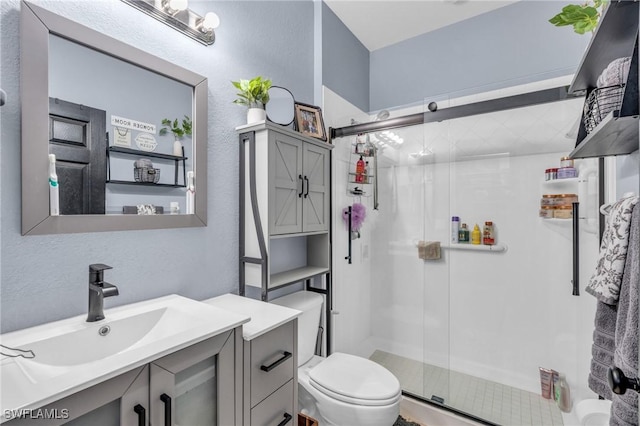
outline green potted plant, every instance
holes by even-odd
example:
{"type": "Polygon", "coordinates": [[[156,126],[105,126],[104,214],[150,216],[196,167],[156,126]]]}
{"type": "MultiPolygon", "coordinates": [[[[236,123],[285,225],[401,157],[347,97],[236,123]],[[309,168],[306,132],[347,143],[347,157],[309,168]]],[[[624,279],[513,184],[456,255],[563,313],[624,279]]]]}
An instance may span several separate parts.
{"type": "Polygon", "coordinates": [[[573,26],[575,32],[579,34],[584,34],[587,32],[594,31],[597,26],[600,17],[606,5],[606,0],[593,0],[593,2],[587,1],[583,4],[571,4],[563,7],[562,11],[548,21],[555,26],[573,26]]]}
{"type": "Polygon", "coordinates": [[[192,123],[191,118],[185,115],[181,123],[176,119],[172,121],[166,118],[161,122],[164,127],[159,131],[159,135],[166,135],[170,131],[174,136],[173,155],[183,157],[183,152],[182,145],[180,141],[185,135],[192,135],[192,123]]]}
{"type": "Polygon", "coordinates": [[[265,107],[269,100],[269,90],[272,84],[271,80],[261,76],[257,76],[250,80],[246,80],[232,81],[233,86],[238,89],[237,98],[234,103],[248,107],[247,118],[247,124],[266,120],[266,114],[265,107]]]}

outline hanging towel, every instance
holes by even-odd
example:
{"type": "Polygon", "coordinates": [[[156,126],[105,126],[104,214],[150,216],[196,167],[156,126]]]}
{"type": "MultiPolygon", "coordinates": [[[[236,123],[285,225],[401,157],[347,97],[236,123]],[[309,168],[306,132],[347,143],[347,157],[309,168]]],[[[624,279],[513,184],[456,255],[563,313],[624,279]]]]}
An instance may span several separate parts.
{"type": "Polygon", "coordinates": [[[589,388],[600,396],[611,401],[612,392],[608,382],[607,376],[609,368],[613,366],[613,362],[615,347],[615,333],[617,313],[617,307],[598,301],[597,306],[594,324],[595,328],[593,334],[592,357],[588,382],[589,388]]]}
{"type": "Polygon", "coordinates": [[[638,196],[632,196],[622,199],[612,204],[607,219],[602,239],[597,267],[585,290],[594,296],[600,301],[614,306],[618,301],[619,294],[628,247],[629,235],[629,227],[633,208],[638,202],[638,196]]]}
{"type": "MultiPolygon", "coordinates": [[[[615,342],[614,365],[622,370],[626,377],[638,377],[638,338],[639,332],[638,327],[640,283],[640,208],[635,208],[632,214],[629,238],[629,245],[620,292],[615,334],[615,342]]],[[[613,394],[610,426],[638,426],[638,393],[629,389],[624,395],[613,394]]]]}

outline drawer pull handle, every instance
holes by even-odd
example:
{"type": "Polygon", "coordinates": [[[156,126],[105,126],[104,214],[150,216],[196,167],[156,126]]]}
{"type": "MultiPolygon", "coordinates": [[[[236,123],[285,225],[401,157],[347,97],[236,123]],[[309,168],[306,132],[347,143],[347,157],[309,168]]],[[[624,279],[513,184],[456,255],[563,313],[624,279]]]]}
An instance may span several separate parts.
{"type": "Polygon", "coordinates": [[[273,363],[267,366],[263,365],[259,368],[263,371],[268,372],[272,370],[284,362],[288,359],[292,357],[292,353],[288,352],[289,351],[284,351],[283,357],[282,357],[273,363]]]}
{"type": "Polygon", "coordinates": [[[134,406],[134,412],[138,414],[138,426],[145,426],[146,424],[146,411],[145,409],[142,405],[138,404],[134,406]]]}
{"type": "Polygon", "coordinates": [[[165,424],[166,426],[171,425],[172,414],[171,410],[171,406],[172,400],[170,396],[165,393],[164,393],[160,395],[160,400],[165,404],[164,407],[165,424]]]}
{"type": "Polygon", "coordinates": [[[287,424],[293,417],[293,416],[288,413],[285,413],[284,416],[284,420],[283,420],[277,425],[279,426],[283,426],[287,424]]]}

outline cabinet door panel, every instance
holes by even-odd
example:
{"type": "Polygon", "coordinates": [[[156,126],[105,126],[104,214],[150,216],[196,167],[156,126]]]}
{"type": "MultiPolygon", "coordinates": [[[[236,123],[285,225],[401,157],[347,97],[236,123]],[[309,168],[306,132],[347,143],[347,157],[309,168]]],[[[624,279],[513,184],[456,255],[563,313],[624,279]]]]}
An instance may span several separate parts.
{"type": "Polygon", "coordinates": [[[57,426],[62,425],[81,426],[90,425],[94,426],[133,425],[138,425],[137,415],[133,412],[133,407],[138,404],[148,409],[149,404],[148,394],[149,372],[148,366],[143,366],[122,374],[106,381],[42,407],[38,410],[50,417],[42,418],[26,416],[15,419],[3,424],[10,426],[24,426],[28,425],[37,426],[57,426]]]}
{"type": "Polygon", "coordinates": [[[269,198],[269,226],[271,235],[302,232],[302,143],[294,138],[276,133],[271,133],[269,139],[269,187],[270,191],[269,198]]]}
{"type": "Polygon", "coordinates": [[[314,145],[305,144],[303,155],[303,172],[306,179],[303,197],[303,232],[323,231],[328,230],[329,200],[329,175],[330,171],[328,150],[314,145]]]}

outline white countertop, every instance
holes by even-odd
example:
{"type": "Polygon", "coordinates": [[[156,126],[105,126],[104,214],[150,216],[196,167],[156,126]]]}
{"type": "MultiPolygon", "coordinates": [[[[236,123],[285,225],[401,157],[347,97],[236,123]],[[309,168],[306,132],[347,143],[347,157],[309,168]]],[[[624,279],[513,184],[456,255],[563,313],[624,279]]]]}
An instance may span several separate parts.
{"type": "MultiPolygon", "coordinates": [[[[89,362],[77,362],[70,365],[50,365],[42,363],[42,357],[53,354],[40,352],[32,359],[0,357],[0,424],[10,419],[4,417],[12,410],[39,408],[177,351],[237,327],[249,321],[249,316],[240,312],[206,305],[194,300],[175,295],[155,299],[105,310],[106,319],[91,323],[86,323],[86,314],[79,316],[1,335],[0,342],[8,347],[29,349],[29,345],[37,345],[47,339],[71,332],[97,331],[100,327],[137,312],[162,309],[167,306],[186,320],[181,324],[169,324],[165,321],[162,325],[154,328],[143,338],[128,349],[117,353],[109,354],[89,362]]],[[[168,322],[177,322],[170,318],[168,322]]]]}
{"type": "Polygon", "coordinates": [[[243,339],[249,341],[278,327],[300,316],[302,312],[297,310],[232,294],[225,294],[202,302],[215,307],[250,316],[251,320],[243,325],[243,339]]]}

